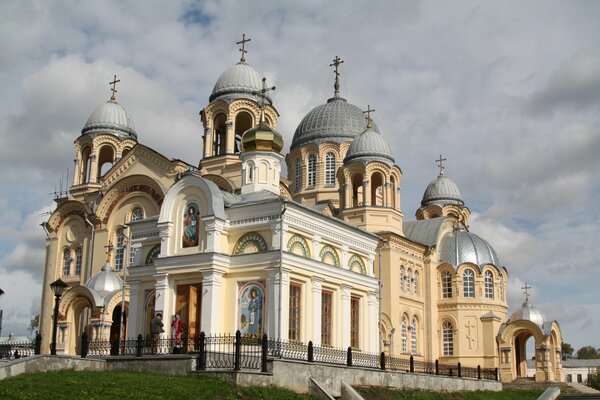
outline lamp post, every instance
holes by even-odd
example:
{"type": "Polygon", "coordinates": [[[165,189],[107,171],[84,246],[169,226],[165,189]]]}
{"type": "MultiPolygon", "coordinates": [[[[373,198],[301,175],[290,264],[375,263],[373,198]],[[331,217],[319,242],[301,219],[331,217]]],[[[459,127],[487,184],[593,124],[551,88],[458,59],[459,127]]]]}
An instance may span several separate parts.
{"type": "Polygon", "coordinates": [[[64,292],[68,287],[68,285],[60,279],[59,279],[49,284],[55,296],[55,304],[53,318],[52,340],[51,345],[51,355],[56,355],[56,340],[57,332],[58,316],[59,302],[61,297],[64,292]]]}
{"type": "MultiPolygon", "coordinates": [[[[0,338],[1,336],[2,328],[2,324],[3,310],[0,310],[0,338]]],[[[0,287],[0,298],[3,297],[4,293],[4,292],[0,287]]]]}

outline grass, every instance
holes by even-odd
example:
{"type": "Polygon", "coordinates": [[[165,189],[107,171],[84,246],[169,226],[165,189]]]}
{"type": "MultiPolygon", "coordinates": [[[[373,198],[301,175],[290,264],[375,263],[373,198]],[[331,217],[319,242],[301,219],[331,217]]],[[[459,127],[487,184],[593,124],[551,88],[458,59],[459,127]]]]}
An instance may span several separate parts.
{"type": "Polygon", "coordinates": [[[42,373],[24,374],[0,381],[0,400],[29,400],[40,399],[63,400],[75,399],[94,400],[110,400],[141,399],[154,400],[183,399],[232,400],[316,400],[316,398],[306,395],[300,395],[288,390],[272,387],[238,387],[221,379],[212,377],[199,377],[173,376],[144,373],[108,371],[104,372],[78,371],[67,370],[42,373]]]}
{"type": "Polygon", "coordinates": [[[356,389],[365,399],[372,400],[509,400],[513,399],[518,400],[535,400],[544,392],[540,390],[525,391],[521,390],[504,390],[500,392],[483,391],[471,392],[458,392],[454,393],[421,391],[417,390],[394,390],[389,388],[369,387],[360,387],[356,389]]]}

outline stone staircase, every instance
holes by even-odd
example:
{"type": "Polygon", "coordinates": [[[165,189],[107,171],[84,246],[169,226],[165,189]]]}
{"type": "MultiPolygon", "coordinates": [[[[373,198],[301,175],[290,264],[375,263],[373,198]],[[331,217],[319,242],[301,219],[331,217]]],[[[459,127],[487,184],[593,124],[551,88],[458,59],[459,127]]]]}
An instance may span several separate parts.
{"type": "Polygon", "coordinates": [[[600,399],[600,392],[583,385],[561,382],[536,382],[531,378],[520,378],[512,382],[503,384],[503,389],[520,390],[545,390],[548,388],[555,387],[560,389],[561,393],[559,399],[586,399],[584,400],[593,399],[600,399]]]}

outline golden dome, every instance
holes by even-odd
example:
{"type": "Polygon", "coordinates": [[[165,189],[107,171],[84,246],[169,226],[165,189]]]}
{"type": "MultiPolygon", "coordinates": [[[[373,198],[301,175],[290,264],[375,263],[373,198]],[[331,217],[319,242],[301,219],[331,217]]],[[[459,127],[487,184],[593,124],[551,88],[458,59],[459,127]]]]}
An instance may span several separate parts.
{"type": "Polygon", "coordinates": [[[252,151],[273,151],[279,153],[282,149],[284,145],[283,138],[277,131],[269,126],[262,120],[258,125],[248,130],[243,134],[241,142],[241,152],[252,151]]]}

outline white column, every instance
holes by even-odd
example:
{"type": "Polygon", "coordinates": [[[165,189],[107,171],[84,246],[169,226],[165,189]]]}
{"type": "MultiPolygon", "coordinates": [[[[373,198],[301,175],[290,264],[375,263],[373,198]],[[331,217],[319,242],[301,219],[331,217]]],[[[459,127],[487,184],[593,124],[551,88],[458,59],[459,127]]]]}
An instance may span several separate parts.
{"type": "Polygon", "coordinates": [[[90,154],[90,160],[91,158],[89,176],[90,177],[89,182],[92,183],[96,183],[97,181],[98,169],[97,161],[97,157],[95,153],[95,149],[91,149],[90,154]]]}
{"type": "Polygon", "coordinates": [[[143,305],[143,299],[140,299],[140,281],[136,280],[130,280],[129,283],[130,290],[129,309],[129,314],[127,322],[127,326],[126,337],[137,337],[138,334],[142,334],[142,330],[140,328],[143,323],[141,319],[144,313],[140,306],[143,305]]]}
{"type": "Polygon", "coordinates": [[[307,337],[307,341],[312,339],[313,345],[320,346],[321,342],[321,326],[322,318],[321,320],[322,304],[322,286],[323,278],[316,276],[312,276],[312,315],[307,317],[312,319],[312,333],[307,337]]]}
{"type": "Polygon", "coordinates": [[[289,325],[288,321],[289,307],[289,270],[285,269],[281,269],[281,284],[280,281],[280,267],[267,268],[268,275],[267,288],[267,301],[268,319],[266,332],[269,338],[274,338],[287,339],[289,325]]]}
{"type": "Polygon", "coordinates": [[[223,233],[224,225],[223,221],[217,219],[213,217],[212,219],[207,219],[203,221],[206,225],[207,240],[205,252],[221,252],[221,234],[223,233]]]}
{"type": "Polygon", "coordinates": [[[222,333],[222,324],[221,315],[223,314],[222,293],[222,282],[223,272],[216,270],[203,272],[201,314],[201,330],[205,332],[208,335],[222,333]]]}
{"type": "Polygon", "coordinates": [[[168,273],[161,273],[153,276],[156,280],[156,290],[155,313],[161,312],[164,316],[166,310],[169,310],[170,301],[169,296],[169,288],[168,273]]]}
{"type": "Polygon", "coordinates": [[[379,353],[380,330],[379,325],[379,307],[378,296],[377,292],[372,291],[368,293],[368,318],[364,318],[363,324],[367,324],[365,331],[368,331],[368,341],[363,342],[366,344],[368,343],[368,347],[366,351],[377,353],[379,353]]]}
{"type": "Polygon", "coordinates": [[[161,248],[159,257],[163,257],[170,256],[174,254],[174,244],[175,240],[173,236],[173,228],[174,224],[171,222],[166,222],[164,223],[158,224],[159,233],[161,241],[161,248]]]}
{"type": "Polygon", "coordinates": [[[212,153],[213,149],[213,141],[212,128],[211,126],[207,124],[207,125],[204,129],[204,138],[203,136],[204,142],[204,149],[203,147],[204,158],[207,158],[213,155],[212,153]]]}
{"type": "Polygon", "coordinates": [[[319,251],[321,242],[321,236],[317,235],[314,235],[312,243],[312,258],[315,260],[320,261],[319,255],[319,251]]]}
{"type": "Polygon", "coordinates": [[[340,315],[342,321],[341,325],[342,329],[341,336],[341,347],[346,350],[351,344],[350,332],[351,334],[351,318],[350,299],[351,301],[350,292],[352,287],[348,285],[343,284],[340,286],[341,290],[341,317],[340,315]]]}
{"type": "MultiPolygon", "coordinates": [[[[270,225],[272,233],[271,250],[272,251],[276,251],[280,249],[281,243],[281,237],[282,233],[281,226],[281,221],[277,220],[279,221],[272,222],[270,225]]],[[[287,244],[283,242],[283,247],[286,251],[287,249],[287,244]]]]}
{"type": "Polygon", "coordinates": [[[349,247],[346,245],[342,245],[341,248],[341,263],[340,267],[343,269],[349,269],[348,262],[348,255],[349,247]]]}

